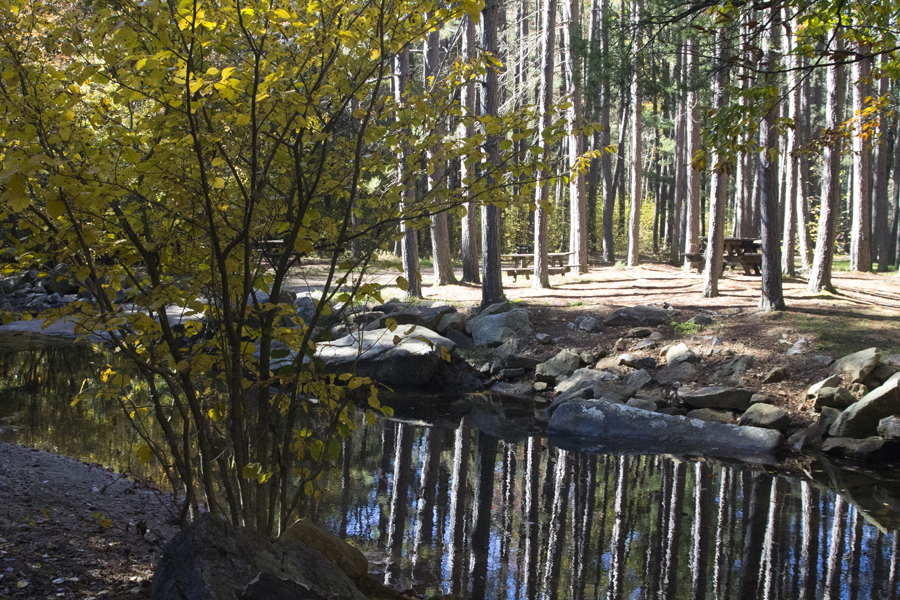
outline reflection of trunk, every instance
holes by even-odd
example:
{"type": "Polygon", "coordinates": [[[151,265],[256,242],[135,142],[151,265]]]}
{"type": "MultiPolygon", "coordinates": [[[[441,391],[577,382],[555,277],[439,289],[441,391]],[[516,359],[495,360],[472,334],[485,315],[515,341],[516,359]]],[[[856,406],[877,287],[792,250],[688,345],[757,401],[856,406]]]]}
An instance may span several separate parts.
{"type": "Polygon", "coordinates": [[[890,571],[887,596],[888,600],[895,600],[897,596],[898,579],[900,579],[900,536],[898,532],[894,532],[894,536],[892,549],[890,571]]]}
{"type": "Polygon", "coordinates": [[[860,566],[862,550],[863,523],[858,511],[854,506],[853,515],[853,535],[851,545],[851,557],[849,565],[849,584],[850,600],[855,600],[859,597],[860,577],[860,566]]]}
{"type": "MultiPolygon", "coordinates": [[[[381,447],[382,449],[382,455],[380,467],[380,475],[376,489],[376,495],[381,503],[387,496],[389,478],[392,473],[391,467],[392,449],[394,448],[396,435],[396,429],[399,425],[395,423],[386,422],[383,430],[381,447]]],[[[378,542],[380,546],[385,547],[387,539],[387,532],[388,512],[383,505],[379,513],[379,537],[378,542]]]]}
{"type": "Polygon", "coordinates": [[[800,587],[799,600],[812,600],[815,596],[817,573],[816,565],[818,554],[818,530],[819,494],[817,490],[804,480],[801,484],[802,502],[802,542],[800,558],[800,587]]]}
{"type": "Polygon", "coordinates": [[[460,592],[462,564],[460,553],[465,539],[465,518],[466,490],[469,450],[469,429],[464,417],[456,431],[449,522],[451,544],[449,550],[448,564],[451,575],[451,593],[456,594],[460,592]]]}
{"type": "Polygon", "coordinates": [[[420,481],[420,499],[417,507],[416,524],[415,550],[412,558],[414,567],[419,565],[421,557],[423,551],[428,552],[433,538],[434,514],[437,482],[443,438],[443,430],[435,428],[427,428],[425,432],[424,447],[424,454],[422,462],[420,481]]]}
{"type": "Polygon", "coordinates": [[[629,457],[621,456],[619,459],[614,510],[615,520],[612,533],[610,569],[607,600],[620,600],[623,596],[623,583],[625,564],[625,542],[627,531],[624,523],[626,516],[625,504],[627,495],[629,462],[629,457]]]}
{"type": "Polygon", "coordinates": [[[572,594],[574,600],[584,600],[585,594],[587,563],[590,550],[591,533],[595,501],[597,460],[595,455],[580,454],[579,458],[576,485],[574,530],[573,535],[575,543],[572,594]]]}
{"type": "Polygon", "coordinates": [[[769,502],[769,511],[763,548],[763,569],[765,573],[764,588],[764,598],[768,600],[776,597],[776,558],[775,553],[776,539],[779,535],[778,524],[780,517],[783,492],[781,479],[776,477],[773,482],[769,502]]]}
{"type": "Polygon", "coordinates": [[[675,596],[678,562],[679,542],[685,483],[685,464],[679,461],[673,463],[671,496],[669,514],[667,518],[667,541],[665,559],[665,570],[663,574],[662,597],[674,598],[675,596]]]}
{"type": "Polygon", "coordinates": [[[352,445],[349,439],[345,439],[342,443],[341,462],[341,487],[340,516],[339,537],[346,538],[347,525],[350,511],[350,467],[352,459],[352,445]]]}
{"type": "Polygon", "coordinates": [[[667,537],[668,527],[669,505],[671,498],[672,461],[668,458],[660,460],[660,474],[659,507],[657,514],[657,528],[654,545],[654,554],[657,558],[658,566],[655,572],[656,575],[651,577],[648,582],[649,588],[649,597],[656,598],[663,583],[663,576],[666,570],[666,557],[664,541],[667,537]]]}
{"type": "Polygon", "coordinates": [[[502,504],[500,510],[500,564],[499,581],[506,581],[508,577],[513,524],[513,515],[520,511],[516,509],[515,501],[516,445],[512,443],[505,443],[501,474],[501,490],[502,504]]]}
{"type": "MultiPolygon", "coordinates": [[[[397,439],[395,446],[394,467],[392,484],[388,530],[388,549],[398,559],[402,549],[408,510],[408,503],[407,498],[411,472],[411,462],[414,432],[411,426],[404,424],[399,424],[397,439]]],[[[390,584],[393,578],[399,574],[398,560],[392,564],[385,574],[385,584],[390,584]]]]}
{"type": "Polygon", "coordinates": [[[824,598],[832,599],[840,596],[841,587],[840,583],[842,566],[844,528],[847,517],[847,503],[842,496],[837,496],[834,508],[831,535],[831,543],[828,558],[825,592],[824,598]]]}
{"type": "Polygon", "coordinates": [[[494,488],[494,469],[498,444],[498,439],[482,432],[478,432],[478,439],[476,480],[475,485],[475,501],[472,531],[471,535],[472,559],[472,589],[471,598],[478,599],[485,597],[490,536],[491,510],[494,488]]]}
{"type": "Polygon", "coordinates": [[[707,463],[699,462],[695,464],[694,515],[692,530],[691,572],[692,576],[692,598],[702,600],[706,595],[708,552],[708,541],[705,534],[709,529],[707,522],[711,515],[712,496],[710,487],[711,469],[707,463]]]}
{"type": "Polygon", "coordinates": [[[570,454],[560,449],[556,467],[556,484],[553,502],[550,514],[549,532],[547,547],[547,560],[544,581],[544,597],[555,600],[560,584],[559,580],[565,542],[565,531],[566,511],[569,502],[570,484],[570,454]]]}
{"type": "MultiPolygon", "coordinates": [[[[760,561],[772,479],[767,473],[754,474],[749,496],[749,512],[745,512],[745,534],[742,552],[739,579],[738,598],[749,598],[756,597],[760,574],[760,561]]],[[[745,487],[745,496],[747,491],[745,487]]]]}
{"type": "Polygon", "coordinates": [[[537,563],[539,546],[538,531],[539,533],[538,521],[540,482],[540,438],[529,437],[527,442],[525,484],[525,545],[524,570],[526,581],[524,599],[533,600],[537,595],[537,563]]]}
{"type": "Polygon", "coordinates": [[[719,492],[719,506],[716,537],[716,550],[713,579],[713,597],[718,598],[722,597],[722,590],[730,572],[730,564],[726,557],[727,549],[731,544],[730,530],[727,526],[729,514],[732,510],[730,494],[734,479],[733,470],[727,467],[722,467],[719,492]]]}

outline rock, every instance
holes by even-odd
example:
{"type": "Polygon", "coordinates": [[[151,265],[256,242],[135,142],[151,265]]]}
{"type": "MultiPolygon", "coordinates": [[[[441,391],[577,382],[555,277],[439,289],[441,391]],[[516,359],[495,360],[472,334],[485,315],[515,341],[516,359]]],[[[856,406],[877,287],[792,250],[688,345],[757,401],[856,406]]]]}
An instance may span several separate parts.
{"type": "Polygon", "coordinates": [[[637,389],[643,388],[653,382],[653,378],[645,369],[641,369],[629,375],[625,380],[625,385],[637,389]]]}
{"type": "Polygon", "coordinates": [[[670,314],[668,311],[648,306],[638,305],[638,306],[622,308],[615,311],[604,319],[604,324],[608,326],[632,326],[651,327],[665,323],[669,320],[670,314]]]}
{"type": "Polygon", "coordinates": [[[466,318],[464,314],[455,311],[442,314],[438,323],[436,331],[441,334],[446,335],[447,329],[454,329],[461,332],[466,332],[466,318]]]}
{"type": "Polygon", "coordinates": [[[681,416],[686,415],[687,411],[683,407],[677,406],[672,406],[670,407],[663,408],[656,411],[662,414],[681,416]]]}
{"type": "Polygon", "coordinates": [[[858,400],[846,389],[839,387],[824,387],[819,389],[815,397],[815,409],[820,411],[824,407],[831,407],[842,411],[858,400]]]}
{"type": "Polygon", "coordinates": [[[656,361],[650,357],[637,358],[629,354],[623,354],[618,356],[618,364],[636,369],[653,369],[656,365],[656,361]]]}
{"type": "Polygon", "coordinates": [[[295,600],[299,598],[306,600],[329,600],[326,596],[318,594],[301,584],[288,579],[282,579],[270,573],[261,571],[244,589],[241,594],[240,600],[295,600]]]}
{"type": "Polygon", "coordinates": [[[474,342],[471,338],[461,331],[451,327],[451,328],[446,329],[444,337],[445,337],[455,343],[458,349],[468,351],[472,351],[476,350],[476,346],[474,342]]]}
{"type": "Polygon", "coordinates": [[[620,352],[626,349],[627,347],[627,343],[625,339],[623,338],[619,338],[616,342],[614,347],[616,351],[620,352]]]}
{"type": "Polygon", "coordinates": [[[774,367],[766,373],[766,374],[763,378],[762,383],[766,384],[777,383],[784,381],[787,377],[787,373],[784,367],[774,367]]]}
{"type": "Polygon", "coordinates": [[[833,357],[825,355],[815,355],[811,358],[816,361],[826,366],[832,365],[835,361],[833,357]]]}
{"type": "Polygon", "coordinates": [[[528,346],[528,341],[524,338],[513,338],[505,341],[491,351],[491,355],[502,363],[507,364],[507,360],[510,355],[518,354],[526,350],[528,346]]]}
{"type": "Polygon", "coordinates": [[[656,342],[651,339],[645,339],[635,345],[634,349],[636,350],[647,349],[652,348],[656,346],[656,342]]]}
{"type": "Polygon", "coordinates": [[[832,367],[832,372],[838,375],[848,377],[851,383],[862,383],[865,378],[876,368],[880,361],[880,355],[877,351],[877,349],[873,347],[846,356],[836,361],[832,367]]]}
{"type": "Polygon", "coordinates": [[[548,384],[545,382],[536,381],[533,385],[533,388],[535,391],[542,392],[548,389],[548,384]]]}
{"type": "Polygon", "coordinates": [[[592,397],[595,399],[605,398],[618,401],[624,403],[633,396],[638,391],[633,388],[620,383],[608,381],[597,381],[592,384],[592,397]]]}
{"type": "Polygon", "coordinates": [[[587,368],[579,368],[565,379],[556,383],[555,390],[561,394],[574,390],[591,387],[595,381],[613,381],[617,379],[615,375],[606,371],[598,370],[587,368]]]}
{"type": "Polygon", "coordinates": [[[758,403],[750,406],[740,417],[739,424],[743,426],[753,426],[777,430],[783,433],[790,427],[791,420],[789,415],[784,411],[776,407],[768,404],[758,403]]]}
{"type": "Polygon", "coordinates": [[[416,305],[399,302],[392,302],[374,308],[385,313],[385,319],[392,318],[400,325],[415,325],[432,330],[437,330],[442,317],[446,314],[457,312],[454,307],[446,305],[433,306],[425,305],[416,305]]]}
{"type": "Polygon", "coordinates": [[[366,574],[369,568],[368,561],[363,553],[340,538],[322,529],[305,517],[296,521],[285,530],[278,538],[278,542],[282,544],[291,544],[299,542],[317,550],[334,563],[351,578],[359,578],[366,574]]]}
{"type": "Polygon", "coordinates": [[[316,304],[319,298],[314,298],[309,295],[299,295],[294,305],[297,316],[301,318],[305,324],[309,324],[312,320],[316,311],[316,304]]]}
{"type": "Polygon", "coordinates": [[[668,366],[656,373],[656,379],[661,384],[670,384],[677,381],[691,383],[696,377],[696,367],[688,363],[678,363],[674,366],[668,366]]]}
{"type": "Polygon", "coordinates": [[[545,333],[538,333],[535,337],[539,343],[546,345],[550,344],[552,340],[550,335],[545,333]]]}
{"type": "Polygon", "coordinates": [[[535,378],[539,381],[544,381],[548,383],[555,383],[558,377],[571,375],[580,366],[581,362],[580,356],[574,351],[569,349],[564,349],[558,353],[555,357],[545,362],[538,365],[535,370],[535,378]]]}
{"type": "Polygon", "coordinates": [[[347,315],[346,320],[347,323],[353,325],[360,325],[364,326],[379,320],[385,316],[383,312],[379,311],[361,311],[363,312],[358,312],[347,315]]]}
{"type": "Polygon", "coordinates": [[[764,393],[757,392],[752,395],[750,400],[751,406],[754,404],[773,404],[773,398],[770,396],[764,393]]]}
{"type": "Polygon", "coordinates": [[[405,388],[420,387],[429,381],[442,360],[442,349],[451,354],[457,345],[449,339],[422,327],[418,327],[409,334],[399,334],[386,329],[377,329],[346,336],[333,342],[319,344],[316,355],[326,362],[326,373],[342,373],[354,368],[357,375],[370,377],[387,386],[405,388]]]}
{"type": "Polygon", "coordinates": [[[671,347],[670,347],[666,353],[666,363],[671,366],[680,363],[698,363],[700,360],[698,356],[689,348],[684,343],[680,343],[671,347]]]}
{"type": "Polygon", "coordinates": [[[706,315],[698,314],[691,318],[687,322],[698,325],[705,326],[713,324],[714,320],[710,317],[706,315]]]}
{"type": "Polygon", "coordinates": [[[900,451],[900,442],[893,440],[888,440],[875,436],[860,439],[847,437],[832,437],[825,440],[822,446],[822,452],[856,460],[875,462],[893,461],[897,459],[898,451],[900,451]]]}
{"type": "MultiPolygon", "coordinates": [[[[226,521],[207,513],[174,536],[167,545],[154,573],[151,594],[152,600],[216,600],[241,597],[246,588],[253,595],[259,586],[250,585],[263,572],[263,580],[272,576],[297,585],[285,584],[287,588],[297,591],[302,588],[318,596],[297,595],[293,597],[303,598],[320,596],[332,600],[367,600],[346,574],[318,551],[298,542],[271,541],[256,532],[235,527],[226,521]]],[[[273,595],[265,598],[279,598],[273,595]]]]}
{"type": "Polygon", "coordinates": [[[877,430],[878,435],[887,439],[900,439],[900,417],[896,416],[891,416],[880,419],[877,430]]]}
{"type": "Polygon", "coordinates": [[[831,427],[841,414],[841,411],[837,409],[829,407],[823,407],[819,416],[818,423],[823,427],[823,435],[827,435],[831,427]]]}
{"type": "Polygon", "coordinates": [[[502,303],[489,306],[475,317],[467,322],[466,329],[472,336],[476,346],[498,346],[510,338],[524,337],[531,336],[534,332],[530,323],[529,313],[526,309],[518,307],[510,303],[502,303]]]}
{"type": "Polygon", "coordinates": [[[645,327],[639,327],[633,328],[626,334],[626,337],[635,338],[645,338],[649,336],[653,333],[653,330],[645,327]]]}
{"type": "Polygon", "coordinates": [[[870,389],[874,389],[878,387],[888,380],[898,369],[892,365],[882,362],[880,362],[870,374],[861,382],[870,389]]]}
{"type": "Polygon", "coordinates": [[[754,357],[750,355],[739,355],[718,369],[712,377],[713,381],[733,385],[739,384],[741,380],[746,373],[754,364],[754,357]]]}
{"type": "Polygon", "coordinates": [[[791,347],[787,352],[787,356],[793,356],[799,354],[804,353],[808,350],[809,346],[808,342],[802,338],[794,343],[791,347]]]}
{"type": "Polygon", "coordinates": [[[489,390],[496,394],[522,400],[526,400],[531,398],[533,386],[530,382],[499,382],[494,384],[489,390]]]}
{"type": "Polygon", "coordinates": [[[714,387],[688,388],[684,387],[678,390],[678,396],[682,403],[695,408],[707,408],[735,410],[742,412],[747,410],[751,404],[750,400],[753,394],[751,390],[729,387],[714,387]]]}
{"type": "Polygon", "coordinates": [[[521,368],[508,368],[500,370],[499,375],[500,379],[506,381],[519,378],[524,376],[525,369],[521,368]]]}
{"type": "Polygon", "coordinates": [[[589,333],[593,333],[602,331],[602,328],[598,320],[592,316],[580,316],[575,320],[575,324],[578,329],[589,333]]]}
{"type": "Polygon", "coordinates": [[[865,384],[861,383],[855,383],[850,385],[849,391],[853,396],[857,398],[861,398],[867,394],[870,390],[865,384]]]}
{"type": "Polygon", "coordinates": [[[869,393],[860,400],[854,403],[841,414],[829,430],[830,435],[834,437],[840,437],[863,438],[875,435],[880,419],[900,413],[900,374],[895,374],[886,383],[869,393]]]}
{"type": "Polygon", "coordinates": [[[608,356],[611,352],[602,346],[598,345],[590,351],[595,361],[597,361],[608,356]]]}
{"type": "Polygon", "coordinates": [[[735,418],[735,413],[731,411],[718,409],[706,408],[687,411],[686,417],[710,422],[727,423],[731,423],[735,418]]]}
{"type": "Polygon", "coordinates": [[[783,435],[774,430],[706,422],[690,418],[646,411],[622,405],[585,400],[566,403],[553,413],[547,430],[553,435],[572,435],[593,440],[603,451],[634,452],[643,454],[656,453],[693,454],[740,457],[752,460],[769,460],[783,443],[783,435]]]}
{"type": "Polygon", "coordinates": [[[656,403],[650,400],[641,399],[637,398],[630,398],[625,405],[630,407],[652,412],[656,412],[657,408],[658,408],[656,403]]]}
{"type": "Polygon", "coordinates": [[[841,383],[841,379],[838,375],[833,375],[816,383],[808,388],[807,393],[807,398],[813,398],[821,388],[828,387],[839,387],[841,383]]]}
{"type": "Polygon", "coordinates": [[[654,341],[659,341],[663,339],[663,335],[659,332],[657,331],[653,331],[648,338],[654,341]]]}
{"type": "Polygon", "coordinates": [[[516,354],[510,354],[505,361],[506,366],[510,368],[520,368],[528,370],[533,370],[540,363],[539,359],[533,357],[516,354]]]}
{"type": "Polygon", "coordinates": [[[579,354],[580,359],[582,364],[592,364],[596,360],[591,352],[584,352],[579,354]]]}
{"type": "Polygon", "coordinates": [[[809,426],[796,432],[788,438],[788,445],[797,451],[818,452],[821,448],[825,431],[819,423],[814,423],[809,426]]]}
{"type": "Polygon", "coordinates": [[[66,264],[61,263],[54,268],[49,274],[39,279],[38,284],[49,294],[58,294],[61,296],[69,294],[77,294],[79,291],[79,286],[71,282],[68,277],[69,269],[66,264]]]}

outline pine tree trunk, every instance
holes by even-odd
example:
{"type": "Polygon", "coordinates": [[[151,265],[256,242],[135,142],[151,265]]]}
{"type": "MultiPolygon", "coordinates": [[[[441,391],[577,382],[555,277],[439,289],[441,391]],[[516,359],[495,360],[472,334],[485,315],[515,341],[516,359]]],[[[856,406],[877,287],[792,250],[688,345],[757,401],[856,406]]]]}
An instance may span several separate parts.
{"type": "MultiPolygon", "coordinates": [[[[699,50],[697,42],[693,39],[688,41],[686,64],[685,68],[688,90],[685,114],[686,128],[687,157],[689,164],[700,148],[700,119],[698,87],[700,84],[699,77],[698,56],[699,50]]],[[[695,253],[699,252],[700,210],[700,171],[690,165],[687,171],[686,207],[684,248],[686,253],[695,253]]],[[[685,267],[691,266],[687,262],[685,267]]]]}
{"type": "Polygon", "coordinates": [[[638,53],[642,42],[639,27],[641,8],[641,0],[632,0],[632,11],[631,18],[634,29],[634,37],[632,42],[633,54],[633,59],[630,94],[633,111],[630,125],[632,142],[631,201],[629,224],[627,266],[631,267],[638,266],[640,262],[640,222],[643,191],[642,186],[642,105],[640,79],[640,61],[638,53]]]}
{"type": "MultiPolygon", "coordinates": [[[[482,257],[483,279],[481,308],[504,301],[500,264],[500,210],[495,204],[488,204],[482,207],[482,257]]],[[[482,14],[481,47],[483,51],[498,55],[497,33],[497,14],[501,0],[486,0],[482,14]]],[[[480,99],[480,115],[496,117],[499,109],[499,92],[498,73],[495,68],[489,67],[482,79],[480,99]]],[[[489,158],[486,176],[488,187],[495,182],[495,171],[499,166],[499,141],[496,135],[487,135],[485,139],[485,151],[489,158]]]]}
{"type": "MultiPolygon", "coordinates": [[[[477,206],[475,202],[466,202],[466,215],[462,217],[461,230],[461,249],[463,266],[462,281],[466,283],[480,283],[478,257],[478,234],[477,230],[478,220],[477,206]]],[[[471,18],[467,15],[463,17],[462,48],[461,53],[463,58],[467,60],[472,56],[475,40],[475,26],[471,18]]],[[[473,83],[468,83],[462,87],[460,103],[464,107],[466,116],[475,116],[475,89],[473,83]]],[[[461,181],[466,185],[466,181],[472,174],[464,159],[459,164],[461,181]]],[[[474,128],[470,125],[466,125],[466,137],[474,136],[474,128]]]]}
{"type": "MultiPolygon", "coordinates": [[[[401,221],[402,236],[401,241],[401,253],[404,276],[408,282],[408,287],[405,291],[405,296],[411,298],[418,298],[422,297],[419,275],[419,265],[417,232],[408,221],[401,221]]],[[[408,47],[394,56],[394,65],[393,90],[394,98],[398,105],[403,104],[409,72],[409,51],[408,47]]],[[[401,202],[401,212],[405,214],[412,211],[416,203],[414,176],[405,172],[406,159],[409,151],[405,146],[399,169],[399,180],[403,190],[401,202]]]]}
{"type": "Polygon", "coordinates": [[[580,57],[576,54],[581,42],[580,0],[568,0],[567,7],[568,26],[562,31],[565,44],[565,58],[568,68],[568,91],[570,106],[567,112],[568,162],[569,172],[570,236],[569,252],[573,252],[569,264],[580,274],[588,273],[588,232],[587,209],[585,194],[585,178],[582,170],[573,173],[579,157],[583,154],[583,135],[576,131],[582,127],[582,106],[580,57]]]}
{"type": "Polygon", "coordinates": [[[891,263],[896,265],[900,260],[900,226],[900,120],[898,120],[898,125],[894,135],[892,172],[893,186],[892,192],[893,218],[891,225],[891,236],[890,241],[891,263]]]}
{"type": "MultiPolygon", "coordinates": [[[[804,152],[798,156],[797,170],[798,184],[798,192],[795,199],[797,206],[796,212],[798,224],[798,248],[800,255],[802,268],[808,272],[811,268],[813,250],[814,246],[809,226],[810,218],[809,196],[812,182],[808,157],[804,152]]],[[[809,77],[802,76],[802,70],[794,73],[794,83],[791,87],[794,93],[799,95],[793,115],[795,122],[795,133],[797,146],[803,148],[810,137],[810,128],[809,77]]],[[[808,63],[806,58],[800,57],[800,66],[804,66],[808,63]]]]}
{"type": "MultiPolygon", "coordinates": [[[[824,147],[821,189],[821,205],[818,226],[818,237],[808,287],[810,292],[834,291],[831,279],[832,264],[840,197],[840,165],[842,141],[837,137],[824,147]]],[[[840,64],[828,65],[827,72],[828,88],[826,110],[826,129],[836,128],[843,120],[843,103],[845,88],[844,66],[840,64]]],[[[839,31],[833,37],[836,52],[843,49],[843,42],[839,31]]]]}
{"type": "MultiPolygon", "coordinates": [[[[868,80],[870,69],[869,60],[859,60],[854,63],[853,76],[855,83],[853,90],[853,108],[857,121],[857,129],[852,137],[853,159],[854,170],[852,195],[853,199],[853,210],[851,239],[850,270],[868,272],[872,271],[871,244],[871,222],[869,188],[871,165],[871,145],[862,135],[863,120],[861,115],[865,107],[865,101],[871,94],[871,84],[868,80]]],[[[868,54],[868,47],[860,45],[859,52],[863,55],[868,54]]]]}
{"type": "MultiPolygon", "coordinates": [[[[720,159],[718,151],[713,150],[710,161],[713,166],[710,184],[710,200],[708,238],[704,276],[703,296],[709,298],[718,297],[718,280],[722,274],[723,260],[724,228],[727,188],[727,172],[718,166],[720,159]]],[[[729,55],[725,31],[722,27],[717,35],[717,59],[715,67],[714,84],[712,93],[716,109],[727,105],[727,90],[729,55]]]]}
{"type": "MultiPolygon", "coordinates": [[[[538,103],[538,110],[540,122],[538,129],[539,142],[543,148],[543,161],[549,166],[550,154],[550,143],[542,139],[540,133],[551,125],[551,116],[549,108],[552,102],[553,88],[553,75],[555,51],[556,0],[544,0],[542,7],[541,59],[540,88],[538,103]]],[[[549,183],[546,179],[547,173],[544,173],[545,178],[536,189],[535,233],[534,248],[534,274],[533,287],[537,289],[549,288],[548,251],[548,214],[544,207],[549,204],[549,183]]]]}
{"type": "Polygon", "coordinates": [[[681,237],[681,216],[683,208],[686,188],[686,176],[689,169],[685,146],[686,118],[685,114],[686,108],[684,85],[686,78],[683,73],[685,65],[684,57],[686,45],[680,42],[678,49],[674,71],[676,101],[674,118],[675,128],[675,145],[672,165],[675,176],[673,200],[669,216],[669,228],[671,232],[670,247],[670,259],[673,264],[679,264],[683,250],[683,245],[681,237]]]}
{"type": "MultiPolygon", "coordinates": [[[[879,117],[879,131],[881,135],[881,139],[875,151],[873,202],[874,243],[875,252],[878,265],[877,272],[886,272],[890,261],[889,252],[890,235],[888,205],[888,146],[887,139],[889,135],[890,122],[886,111],[882,111],[879,117]]],[[[890,91],[890,85],[887,77],[881,77],[880,82],[879,96],[887,96],[890,91]]],[[[882,55],[881,61],[884,66],[887,60],[887,55],[882,55]]]]}

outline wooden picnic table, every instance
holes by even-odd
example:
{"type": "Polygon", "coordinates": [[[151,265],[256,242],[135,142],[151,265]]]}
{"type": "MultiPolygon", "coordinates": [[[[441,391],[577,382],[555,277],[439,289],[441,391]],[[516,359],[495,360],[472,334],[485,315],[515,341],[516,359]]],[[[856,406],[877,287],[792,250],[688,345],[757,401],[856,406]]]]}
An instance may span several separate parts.
{"type": "MultiPolygon", "coordinates": [[[[724,266],[730,266],[733,270],[740,265],[746,275],[762,275],[760,270],[761,264],[761,243],[760,239],[748,238],[725,237],[723,247],[723,260],[724,266]]],[[[696,253],[686,253],[685,257],[698,272],[702,272],[705,267],[705,260],[708,238],[700,238],[700,251],[696,253]]]]}
{"type": "MultiPolygon", "coordinates": [[[[500,255],[502,260],[513,262],[513,266],[501,268],[509,275],[516,281],[518,275],[524,275],[528,280],[534,268],[531,264],[535,258],[534,253],[515,253],[511,254],[500,255]]],[[[569,266],[565,264],[568,257],[574,255],[574,252],[559,252],[557,253],[548,253],[548,270],[550,275],[563,274],[568,272],[569,266]]]]}
{"type": "Polygon", "coordinates": [[[300,254],[296,252],[293,248],[287,248],[283,239],[268,239],[266,240],[257,240],[252,243],[252,250],[260,255],[273,265],[284,252],[290,252],[291,256],[290,263],[294,266],[299,265],[301,260],[300,254]]]}

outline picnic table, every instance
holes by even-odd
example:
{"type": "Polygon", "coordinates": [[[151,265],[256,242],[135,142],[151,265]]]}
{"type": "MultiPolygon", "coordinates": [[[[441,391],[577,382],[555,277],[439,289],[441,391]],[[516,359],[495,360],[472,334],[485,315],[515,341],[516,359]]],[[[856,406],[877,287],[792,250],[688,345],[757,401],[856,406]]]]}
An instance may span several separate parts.
{"type": "Polygon", "coordinates": [[[290,264],[294,266],[299,265],[301,260],[300,254],[293,249],[286,246],[284,240],[280,239],[255,240],[251,246],[253,251],[265,259],[270,265],[274,265],[283,253],[290,252],[291,256],[290,264]]]}
{"type": "MultiPolygon", "coordinates": [[[[730,266],[733,270],[740,265],[746,275],[762,275],[760,270],[761,264],[761,240],[752,238],[725,237],[723,251],[723,266],[730,266]]],[[[685,257],[698,272],[702,272],[705,267],[705,260],[708,238],[700,238],[700,251],[696,253],[686,253],[685,257]]]]}
{"type": "MultiPolygon", "coordinates": [[[[523,275],[528,279],[535,269],[531,265],[535,258],[534,253],[515,253],[509,254],[501,255],[501,259],[505,261],[512,261],[513,265],[501,268],[516,281],[518,275],[523,275]]],[[[549,274],[553,275],[564,274],[568,273],[570,266],[566,264],[568,257],[574,255],[574,252],[560,252],[556,253],[548,253],[548,268],[549,274]]]]}

